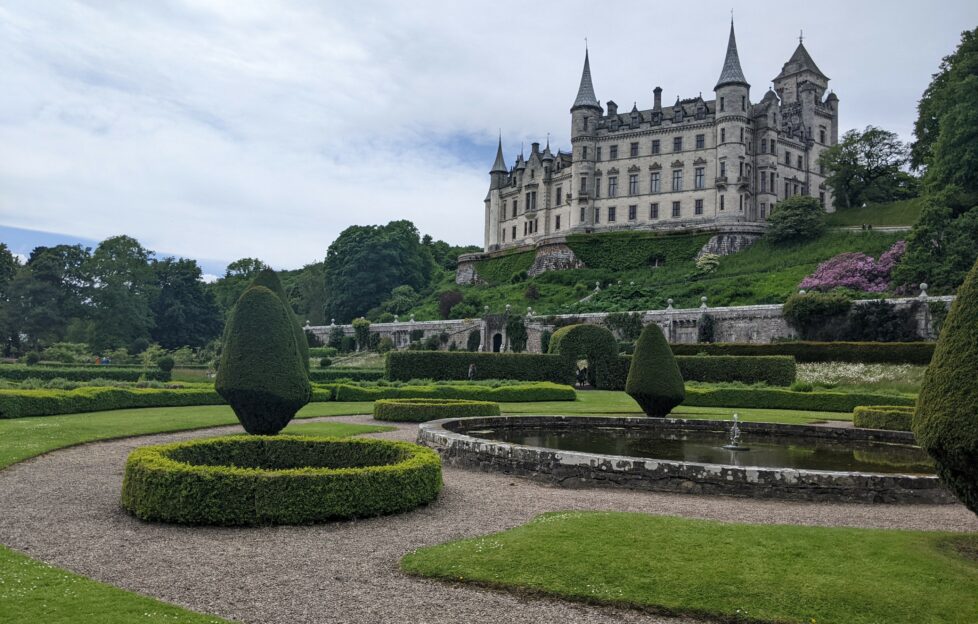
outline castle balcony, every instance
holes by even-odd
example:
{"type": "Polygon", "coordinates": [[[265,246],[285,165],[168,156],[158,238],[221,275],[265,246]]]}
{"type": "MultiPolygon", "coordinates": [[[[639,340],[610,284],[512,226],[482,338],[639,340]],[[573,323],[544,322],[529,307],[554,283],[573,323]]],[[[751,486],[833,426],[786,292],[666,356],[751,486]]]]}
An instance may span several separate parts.
{"type": "Polygon", "coordinates": [[[715,186],[719,188],[724,188],[727,186],[728,180],[726,176],[720,177],[715,177],[715,186]]]}

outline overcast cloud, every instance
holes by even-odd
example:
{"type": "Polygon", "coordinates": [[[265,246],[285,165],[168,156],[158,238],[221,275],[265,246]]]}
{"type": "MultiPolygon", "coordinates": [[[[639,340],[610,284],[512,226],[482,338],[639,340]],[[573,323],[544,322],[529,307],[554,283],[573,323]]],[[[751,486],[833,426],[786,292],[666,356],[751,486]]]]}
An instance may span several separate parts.
{"type": "MultiPolygon", "coordinates": [[[[655,85],[664,87],[664,100],[712,94],[726,45],[730,3],[467,2],[244,2],[239,0],[115,2],[4,1],[0,6],[0,224],[98,240],[125,232],[152,249],[223,262],[254,255],[281,269],[321,260],[329,243],[347,226],[410,219],[425,233],[457,243],[482,243],[483,205],[497,132],[501,128],[508,165],[523,142],[540,141],[568,149],[569,109],[579,82],[585,36],[589,41],[595,88],[599,100],[648,109],[655,85]]],[[[916,102],[942,57],[955,49],[961,31],[978,26],[978,2],[823,2],[813,3],[733,3],[741,62],[757,101],[796,46],[802,28],[806,46],[840,97],[842,129],[875,124],[911,137],[916,102]]]]}

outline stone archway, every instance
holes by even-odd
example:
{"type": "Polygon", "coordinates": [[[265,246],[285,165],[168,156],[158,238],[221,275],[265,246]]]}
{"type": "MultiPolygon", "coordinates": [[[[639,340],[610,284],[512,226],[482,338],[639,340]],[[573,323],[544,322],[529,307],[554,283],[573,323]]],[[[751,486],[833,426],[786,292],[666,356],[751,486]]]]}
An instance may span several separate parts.
{"type": "Polygon", "coordinates": [[[501,351],[503,341],[503,337],[501,333],[495,333],[492,338],[492,351],[496,353],[501,351]]]}

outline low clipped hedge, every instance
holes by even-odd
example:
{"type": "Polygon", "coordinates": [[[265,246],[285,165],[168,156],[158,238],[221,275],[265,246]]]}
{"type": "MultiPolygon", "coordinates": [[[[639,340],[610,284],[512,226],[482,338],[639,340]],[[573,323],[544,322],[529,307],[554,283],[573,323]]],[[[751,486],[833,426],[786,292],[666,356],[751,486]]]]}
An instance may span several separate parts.
{"type": "Polygon", "coordinates": [[[853,412],[853,420],[854,426],[862,428],[907,431],[911,431],[911,422],[913,414],[913,406],[881,405],[871,405],[869,406],[857,406],[853,412]]]}
{"type": "Polygon", "coordinates": [[[452,380],[467,380],[470,364],[476,364],[475,379],[517,379],[527,381],[547,381],[564,384],[573,384],[575,379],[574,366],[568,366],[566,359],[558,355],[521,353],[482,353],[431,351],[399,351],[387,353],[385,366],[386,378],[393,381],[405,381],[413,379],[452,380]]]}
{"type": "Polygon", "coordinates": [[[425,399],[460,399],[477,401],[512,402],[570,401],[576,400],[576,393],[572,386],[543,382],[494,387],[470,385],[437,385],[390,387],[386,386],[366,387],[343,384],[332,385],[334,400],[352,402],[410,398],[425,399]]]}
{"type": "Polygon", "coordinates": [[[792,356],[799,362],[814,362],[837,361],[841,362],[910,364],[925,365],[929,363],[934,351],[935,343],[931,342],[886,343],[880,342],[822,342],[798,341],[766,344],[728,343],[675,344],[670,346],[676,355],[695,355],[699,354],[756,356],[775,355],[792,356]]]}
{"type": "Polygon", "coordinates": [[[343,379],[355,381],[376,381],[384,378],[384,371],[380,369],[340,368],[318,369],[309,370],[309,377],[311,382],[318,383],[328,383],[343,379]]]}
{"type": "Polygon", "coordinates": [[[424,422],[446,418],[455,418],[497,416],[501,413],[498,403],[486,401],[481,401],[446,399],[383,399],[374,402],[373,418],[377,420],[400,422],[424,422]]]}
{"type": "MultiPolygon", "coordinates": [[[[0,390],[0,419],[27,417],[151,407],[172,407],[226,404],[225,400],[212,388],[161,389],[95,387],[85,387],[72,390],[0,390]]],[[[332,390],[328,388],[314,388],[312,401],[328,401],[332,399],[332,390]]]]}
{"type": "Polygon", "coordinates": [[[442,486],[440,458],[435,451],[410,443],[371,439],[323,438],[281,435],[277,436],[230,436],[144,447],[133,450],[126,463],[121,505],[137,518],[149,521],[230,526],[243,525],[312,524],[333,520],[384,515],[407,511],[435,500],[442,486]]]}
{"type": "MultiPolygon", "coordinates": [[[[747,384],[762,383],[775,386],[789,386],[795,381],[797,369],[794,358],[789,356],[675,356],[684,381],[716,383],[738,382],[747,384]]],[[[620,356],[612,363],[609,390],[624,390],[632,356],[620,356]]]]}
{"type": "Polygon", "coordinates": [[[857,406],[877,404],[886,404],[904,406],[913,406],[916,398],[872,393],[847,393],[828,391],[798,392],[779,388],[704,388],[686,387],[686,400],[682,404],[687,406],[708,407],[746,407],[762,409],[779,409],[836,412],[853,412],[857,406]]]}
{"type": "Polygon", "coordinates": [[[170,382],[171,376],[169,371],[165,372],[157,368],[112,367],[108,366],[33,366],[13,364],[0,365],[0,378],[12,381],[22,381],[30,378],[45,380],[60,378],[72,381],[89,381],[95,379],[102,379],[118,381],[138,381],[142,379],[154,381],[170,382]]]}

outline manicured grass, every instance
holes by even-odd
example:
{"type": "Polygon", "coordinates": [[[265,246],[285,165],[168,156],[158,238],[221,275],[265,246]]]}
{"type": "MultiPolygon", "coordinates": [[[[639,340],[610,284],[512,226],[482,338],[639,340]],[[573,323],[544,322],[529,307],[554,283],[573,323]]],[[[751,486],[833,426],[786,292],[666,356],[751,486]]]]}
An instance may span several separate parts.
{"type": "Polygon", "coordinates": [[[864,208],[860,207],[839,209],[834,213],[827,215],[826,223],[830,226],[860,226],[864,224],[869,224],[875,226],[912,226],[917,220],[923,207],[920,198],[880,204],[869,205],[864,208]]]}
{"type": "Polygon", "coordinates": [[[0,545],[0,620],[7,624],[128,624],[135,622],[178,624],[220,624],[228,621],[214,616],[199,614],[150,598],[126,591],[41,563],[0,545]]]}
{"type": "MultiPolygon", "coordinates": [[[[573,415],[639,415],[643,413],[636,402],[624,392],[595,390],[578,392],[578,400],[573,402],[502,403],[500,406],[504,414],[573,415]]],[[[697,419],[730,419],[735,412],[743,421],[760,422],[772,422],[790,424],[807,424],[832,420],[851,421],[851,414],[836,412],[805,411],[741,408],[724,408],[677,406],[669,417],[697,419]]]]}
{"type": "Polygon", "coordinates": [[[630,606],[661,612],[711,616],[725,621],[869,624],[968,624],[978,621],[978,536],[943,533],[769,525],[744,525],[627,513],[545,513],[524,526],[497,534],[421,549],[402,558],[401,568],[411,574],[554,595],[573,600],[630,606]]]}
{"type": "MultiPolygon", "coordinates": [[[[229,406],[197,406],[191,407],[151,408],[120,410],[67,415],[0,420],[0,468],[49,451],[82,443],[124,437],[232,425],[239,423],[229,406]]],[[[325,402],[309,404],[298,413],[299,418],[371,413],[371,403],[357,403],[325,402]]]]}

